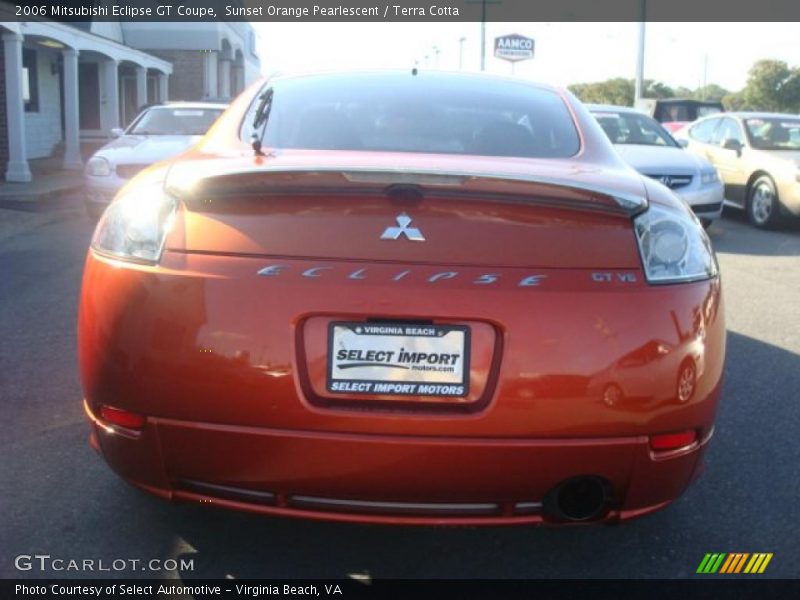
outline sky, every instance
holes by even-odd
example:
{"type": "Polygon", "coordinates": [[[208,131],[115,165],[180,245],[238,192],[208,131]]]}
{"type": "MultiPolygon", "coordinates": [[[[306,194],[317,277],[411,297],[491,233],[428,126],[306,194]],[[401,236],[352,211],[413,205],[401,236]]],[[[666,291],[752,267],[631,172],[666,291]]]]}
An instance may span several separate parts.
{"type": "MultiPolygon", "coordinates": [[[[409,68],[417,64],[422,68],[480,70],[480,23],[261,23],[253,23],[259,38],[264,73],[366,68],[409,68]]],[[[646,28],[645,77],[673,86],[699,87],[705,81],[733,90],[741,89],[746,83],[748,68],[759,58],[783,59],[791,65],[800,66],[800,40],[797,23],[647,23],[646,28]]],[[[634,78],[639,23],[486,23],[486,71],[498,74],[511,74],[511,64],[492,57],[495,36],[517,33],[535,39],[535,58],[515,64],[515,76],[565,86],[574,83],[600,81],[614,77],[634,78]]]]}

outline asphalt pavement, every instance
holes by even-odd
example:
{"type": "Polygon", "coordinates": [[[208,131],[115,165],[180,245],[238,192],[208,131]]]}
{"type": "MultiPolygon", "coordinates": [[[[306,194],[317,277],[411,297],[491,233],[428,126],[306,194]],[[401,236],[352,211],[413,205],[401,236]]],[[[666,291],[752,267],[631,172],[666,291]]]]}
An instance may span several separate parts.
{"type": "Polygon", "coordinates": [[[0,223],[18,221],[0,231],[0,405],[2,409],[0,532],[0,577],[175,576],[129,568],[120,572],[16,570],[14,563],[18,555],[46,554],[54,558],[103,560],[108,567],[114,559],[191,559],[195,568],[183,577],[343,578],[536,578],[540,577],[645,578],[690,577],[706,552],[770,552],[775,554],[764,577],[800,577],[800,398],[800,225],[773,232],[756,231],[734,214],[714,224],[710,230],[721,264],[729,330],[724,396],[704,476],[674,504],[659,513],[618,526],[564,527],[391,527],[317,522],[240,514],[198,505],[171,505],[136,490],[117,478],[87,445],[88,427],[83,416],[76,358],[76,310],[83,261],[92,229],[76,197],[73,203],[63,203],[59,210],[20,217],[0,208],[0,223]]]}

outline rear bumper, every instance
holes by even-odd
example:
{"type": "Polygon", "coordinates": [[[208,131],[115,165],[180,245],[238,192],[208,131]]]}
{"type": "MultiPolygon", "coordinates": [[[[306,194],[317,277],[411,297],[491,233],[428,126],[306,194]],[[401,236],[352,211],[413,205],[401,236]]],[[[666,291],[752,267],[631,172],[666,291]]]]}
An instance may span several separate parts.
{"type": "Polygon", "coordinates": [[[566,479],[586,475],[608,481],[610,494],[605,510],[590,522],[617,522],[651,513],[674,501],[702,471],[702,456],[714,430],[704,431],[698,443],[660,456],[650,450],[647,436],[567,439],[471,439],[353,434],[338,434],[218,425],[153,418],[139,434],[117,429],[99,420],[85,404],[93,429],[92,442],[115,471],[132,484],[168,500],[205,503],[249,512],[327,520],[397,524],[535,524],[564,522],[545,509],[547,494],[566,479]]]}
{"type": "Polygon", "coordinates": [[[719,279],[677,286],[649,286],[635,272],[541,269],[541,285],[521,288],[530,270],[497,268],[494,285],[475,285],[487,270],[461,267],[450,277],[431,282],[442,266],[327,263],[326,277],[303,276],[320,272],[314,262],[283,260],[280,277],[256,274],[272,262],[256,257],[195,256],[167,252],[159,267],[122,265],[90,253],[86,266],[78,333],[82,382],[98,448],[112,468],[129,481],[169,499],[209,502],[242,510],[313,518],[396,523],[538,523],[549,520],[540,507],[554,487],[571,477],[592,476],[608,483],[608,509],[594,520],[618,521],[656,510],[678,497],[697,473],[716,413],[724,359],[725,329],[719,279]],[[325,345],[309,328],[320,319],[362,320],[376,315],[399,319],[428,318],[473,323],[473,363],[471,385],[483,394],[466,412],[445,407],[383,405],[380,400],[349,398],[349,404],[329,402],[314,389],[324,375],[325,345]],[[649,451],[649,435],[695,429],[702,441],[665,457],[649,451]],[[102,404],[148,417],[140,433],[114,430],[95,419],[102,404]],[[694,391],[680,399],[677,388],[688,372],[694,391]],[[393,281],[398,270],[411,273],[393,281]]]}

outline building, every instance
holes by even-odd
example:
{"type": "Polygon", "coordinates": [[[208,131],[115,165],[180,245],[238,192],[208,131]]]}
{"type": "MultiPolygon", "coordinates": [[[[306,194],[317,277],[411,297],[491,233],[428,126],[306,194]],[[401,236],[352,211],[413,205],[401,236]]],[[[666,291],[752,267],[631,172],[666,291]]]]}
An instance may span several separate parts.
{"type": "Polygon", "coordinates": [[[59,156],[64,169],[82,168],[81,143],[109,139],[112,130],[130,123],[143,105],[169,100],[227,99],[235,96],[261,73],[255,35],[250,23],[198,22],[176,23],[78,22],[67,24],[46,21],[0,22],[0,164],[5,166],[5,180],[11,182],[27,182],[32,180],[29,160],[59,156]]]}

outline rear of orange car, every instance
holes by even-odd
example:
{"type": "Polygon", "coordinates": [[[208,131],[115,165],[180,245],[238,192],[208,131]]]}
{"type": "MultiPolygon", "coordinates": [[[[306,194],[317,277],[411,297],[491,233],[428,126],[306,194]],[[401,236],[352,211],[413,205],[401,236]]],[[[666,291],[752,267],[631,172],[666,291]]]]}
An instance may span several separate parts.
{"type": "Polygon", "coordinates": [[[87,258],[79,318],[80,365],[93,443],[116,472],[139,487],[170,499],[209,502],[240,510],[315,518],[396,523],[552,523],[611,521],[645,514],[668,504],[699,474],[717,406],[724,356],[725,330],[719,278],[707,238],[691,212],[664,187],[641,178],[621,164],[594,121],[571,96],[531,84],[454,75],[380,73],[271,80],[238,100],[197,150],[134,179],[103,216],[87,258]]]}

